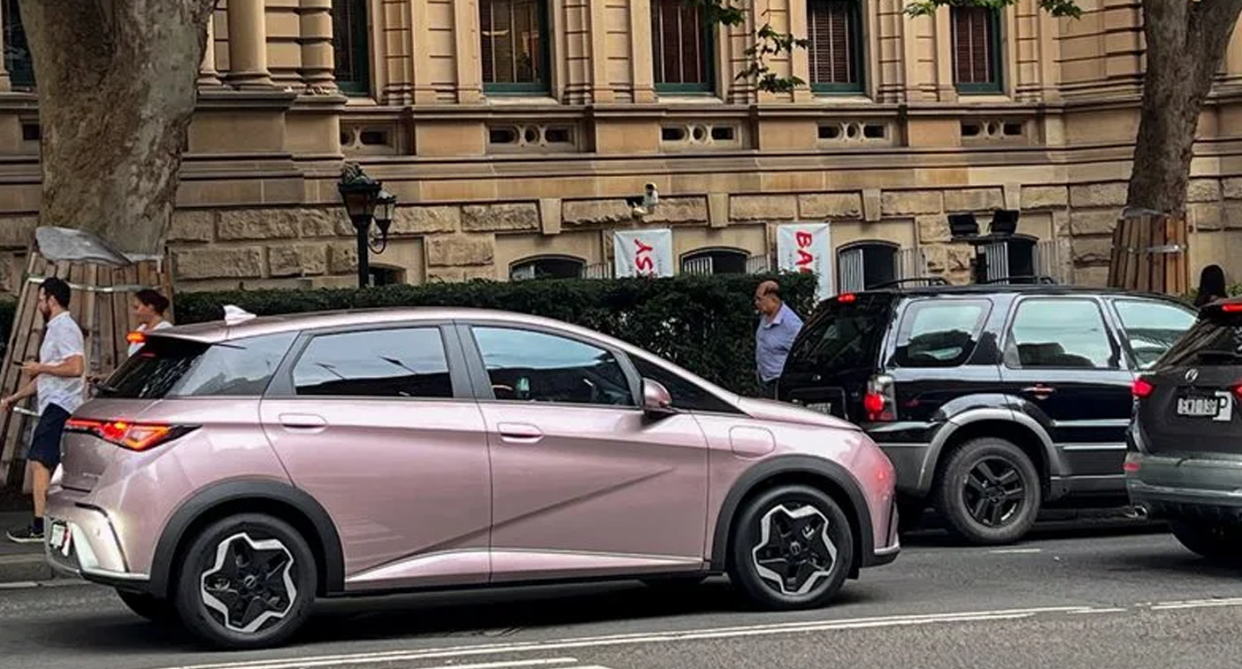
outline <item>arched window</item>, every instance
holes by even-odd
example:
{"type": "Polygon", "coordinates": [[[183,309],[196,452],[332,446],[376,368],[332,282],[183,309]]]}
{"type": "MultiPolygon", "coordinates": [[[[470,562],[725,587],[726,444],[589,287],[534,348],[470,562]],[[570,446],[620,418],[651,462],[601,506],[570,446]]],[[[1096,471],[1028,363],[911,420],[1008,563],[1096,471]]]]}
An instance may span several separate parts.
{"type": "Polygon", "coordinates": [[[523,260],[513,263],[510,267],[510,280],[582,278],[586,263],[582,259],[566,256],[540,256],[523,260]]]}
{"type": "Polygon", "coordinates": [[[899,260],[899,244],[883,241],[861,241],[844,246],[838,250],[837,256],[838,278],[838,290],[843,293],[860,291],[901,279],[901,266],[899,260]]]}
{"type": "Polygon", "coordinates": [[[746,274],[749,254],[743,250],[723,248],[712,248],[693,251],[682,256],[681,263],[681,273],[686,274],[704,275],[719,274],[746,274]]]}
{"type": "Polygon", "coordinates": [[[2,17],[4,56],[4,65],[9,74],[11,83],[15,90],[32,89],[35,85],[33,61],[22,23],[18,0],[2,0],[0,7],[2,17]]]}
{"type": "Polygon", "coordinates": [[[367,5],[369,0],[332,0],[331,12],[332,18],[335,81],[340,90],[348,94],[365,95],[370,93],[370,60],[367,5]]]}

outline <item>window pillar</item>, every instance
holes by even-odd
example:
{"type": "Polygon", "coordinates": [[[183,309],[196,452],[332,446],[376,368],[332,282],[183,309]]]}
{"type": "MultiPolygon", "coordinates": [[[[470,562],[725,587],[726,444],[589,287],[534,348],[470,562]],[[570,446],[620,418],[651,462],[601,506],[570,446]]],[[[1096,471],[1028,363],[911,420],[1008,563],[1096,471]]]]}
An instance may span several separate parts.
{"type": "Polygon", "coordinates": [[[214,28],[215,12],[213,11],[209,16],[207,21],[205,46],[198,79],[198,86],[202,88],[218,87],[223,85],[216,67],[215,44],[215,32],[214,28]]]}
{"type": "Polygon", "coordinates": [[[302,76],[307,89],[333,90],[337,88],[334,75],[335,61],[332,42],[333,38],[332,23],[332,0],[301,0],[299,5],[300,21],[302,76]]]}
{"type": "Polygon", "coordinates": [[[273,86],[267,60],[265,0],[230,0],[227,6],[229,63],[228,83],[238,88],[268,88],[273,86]]]}

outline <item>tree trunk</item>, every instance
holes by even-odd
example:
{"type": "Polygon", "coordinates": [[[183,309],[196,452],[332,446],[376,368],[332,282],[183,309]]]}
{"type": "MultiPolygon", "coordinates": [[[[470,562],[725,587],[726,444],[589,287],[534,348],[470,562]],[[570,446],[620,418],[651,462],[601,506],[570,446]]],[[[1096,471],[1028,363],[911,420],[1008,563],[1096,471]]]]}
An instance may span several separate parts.
{"type": "Polygon", "coordinates": [[[39,224],[82,229],[96,234],[125,252],[159,253],[175,203],[182,153],[196,101],[196,83],[205,46],[207,22],[216,0],[75,0],[68,2],[21,0],[21,15],[32,52],[38,89],[41,132],[42,199],[39,224]]]}
{"type": "Polygon", "coordinates": [[[1146,67],[1140,121],[1127,200],[1128,208],[1142,209],[1178,216],[1184,212],[1193,147],[1200,111],[1220,66],[1242,7],[1242,0],[1204,0],[1197,2],[1182,0],[1144,0],[1144,32],[1146,40],[1146,67]]]}

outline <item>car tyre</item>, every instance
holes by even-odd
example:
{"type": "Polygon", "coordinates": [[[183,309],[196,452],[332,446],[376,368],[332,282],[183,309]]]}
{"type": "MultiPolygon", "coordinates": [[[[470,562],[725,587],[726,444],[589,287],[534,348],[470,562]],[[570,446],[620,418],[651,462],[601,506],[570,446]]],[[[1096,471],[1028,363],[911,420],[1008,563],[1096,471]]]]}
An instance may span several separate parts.
{"type": "Polygon", "coordinates": [[[817,608],[826,605],[840,590],[851,570],[854,558],[854,538],[850,520],[837,502],[823,491],[804,485],[778,486],[763,492],[743,507],[732,526],[728,570],[731,581],[754,605],[767,610],[788,610],[817,608]]]}
{"type": "Polygon", "coordinates": [[[129,592],[122,590],[117,590],[117,594],[121,600],[133,613],[154,623],[161,625],[171,625],[178,623],[178,615],[174,603],[166,599],[156,597],[149,594],[129,592]]]}
{"type": "Polygon", "coordinates": [[[1239,551],[1242,547],[1242,528],[1221,523],[1182,521],[1170,521],[1169,526],[1174,536],[1186,548],[1202,557],[1215,562],[1236,564],[1242,561],[1239,551]]]}
{"type": "Polygon", "coordinates": [[[318,576],[314,556],[305,538],[285,521],[263,514],[240,514],[213,523],[195,537],[184,555],[183,567],[177,577],[175,603],[182,620],[191,632],[214,645],[229,649],[258,649],[280,645],[299,629],[309,617],[315,595],[318,576]]]}
{"type": "Polygon", "coordinates": [[[1035,523],[1042,501],[1042,491],[1040,475],[1030,457],[1013,443],[1000,438],[984,437],[967,442],[951,454],[945,465],[936,494],[936,505],[952,534],[968,543],[978,545],[1000,545],[1012,543],[1022,538],[1035,523]]]}

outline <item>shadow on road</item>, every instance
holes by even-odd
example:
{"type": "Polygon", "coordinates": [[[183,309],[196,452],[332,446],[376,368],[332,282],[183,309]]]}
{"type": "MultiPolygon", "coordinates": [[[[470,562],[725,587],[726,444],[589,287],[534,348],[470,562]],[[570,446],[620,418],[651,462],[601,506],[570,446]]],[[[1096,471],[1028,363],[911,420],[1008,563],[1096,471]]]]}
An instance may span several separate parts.
{"type": "MultiPolygon", "coordinates": [[[[745,604],[722,576],[697,586],[649,587],[637,582],[566,586],[553,586],[433,593],[324,601],[317,605],[316,614],[294,641],[292,645],[388,639],[443,639],[447,645],[477,641],[501,640],[520,629],[544,628],[602,622],[623,623],[689,615],[747,611],[745,604]]],[[[148,654],[207,650],[186,633],[174,627],[154,625],[126,615],[106,618],[92,617],[88,626],[81,621],[59,621],[43,628],[48,646],[64,645],[88,651],[148,654]]],[[[834,606],[868,602],[875,594],[848,587],[834,600],[834,606]]],[[[245,659],[245,653],[228,659],[245,659]]],[[[609,633],[625,633],[624,627],[609,633]]]]}

